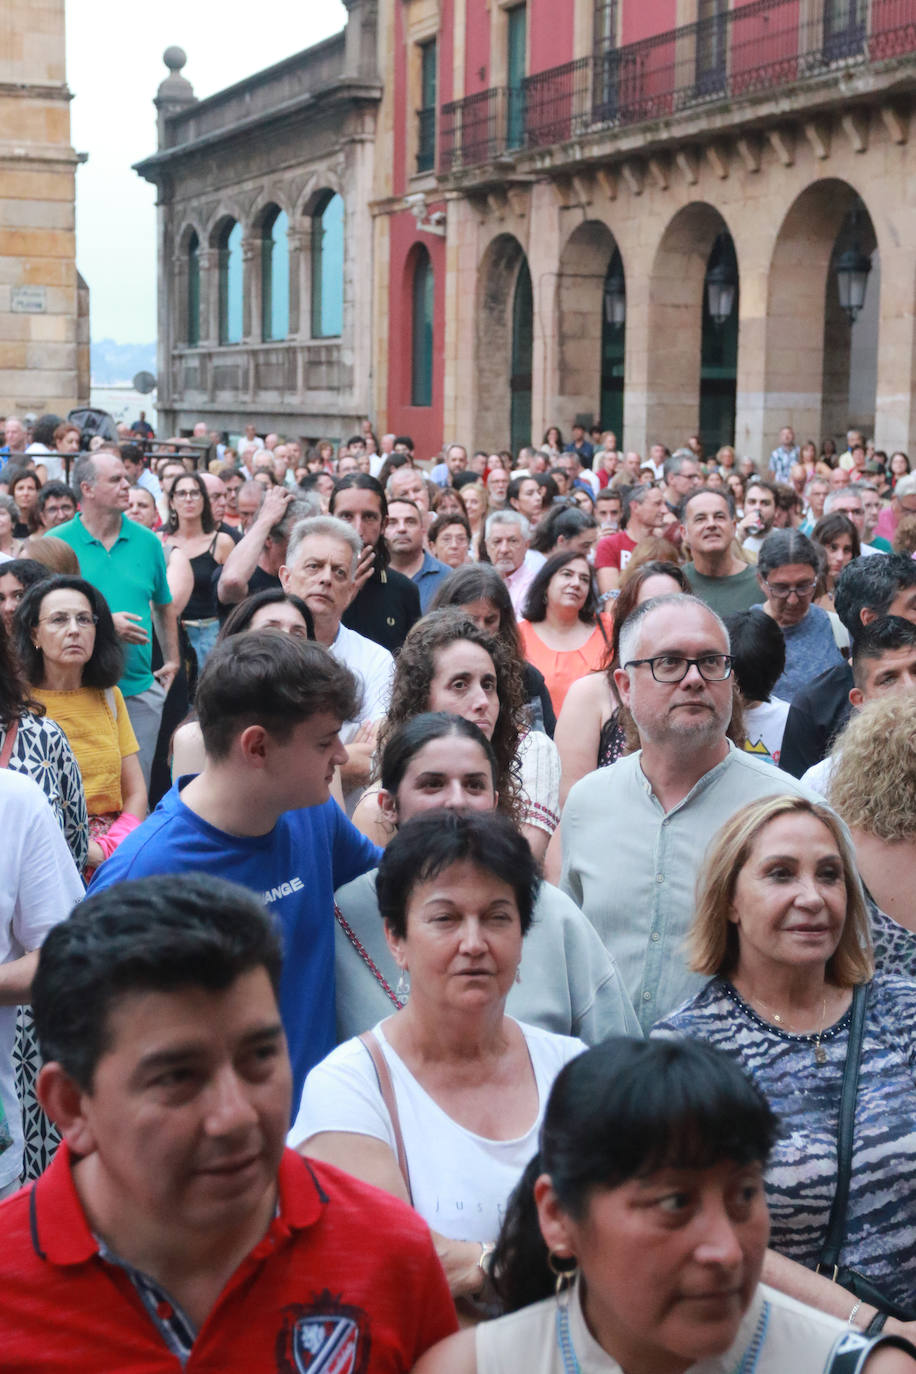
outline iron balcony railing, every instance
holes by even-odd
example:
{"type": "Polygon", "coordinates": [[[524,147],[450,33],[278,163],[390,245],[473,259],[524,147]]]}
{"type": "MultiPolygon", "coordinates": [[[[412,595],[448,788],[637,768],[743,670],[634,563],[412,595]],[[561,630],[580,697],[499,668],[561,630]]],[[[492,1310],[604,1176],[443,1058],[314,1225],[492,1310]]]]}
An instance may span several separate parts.
{"type": "Polygon", "coordinates": [[[831,72],[894,59],[916,52],[916,9],[910,0],[827,0],[818,19],[802,19],[802,0],[753,0],[726,13],[531,75],[518,88],[496,87],[442,106],[438,170],[445,174],[487,162],[518,149],[533,149],[557,144],[591,131],[667,118],[709,103],[783,89],[831,72]]]}

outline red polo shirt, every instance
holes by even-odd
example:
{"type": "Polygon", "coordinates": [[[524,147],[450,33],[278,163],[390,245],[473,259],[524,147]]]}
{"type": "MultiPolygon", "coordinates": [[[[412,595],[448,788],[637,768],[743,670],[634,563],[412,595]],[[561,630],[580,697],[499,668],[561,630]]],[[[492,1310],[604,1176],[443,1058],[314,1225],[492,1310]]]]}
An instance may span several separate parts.
{"type": "MultiPolygon", "coordinates": [[[[426,1224],[406,1205],[330,1166],[309,1162],[287,1149],[279,1167],[279,1211],[265,1235],[231,1277],[196,1338],[185,1370],[190,1374],[350,1374],[385,1374],[410,1370],[422,1352],[456,1328],[454,1306],[426,1224]]],[[[72,1180],[70,1153],[64,1143],[41,1179],[0,1205],[0,1368],[6,1374],[99,1374],[178,1374],[182,1367],[146,1311],[126,1271],[101,1259],[72,1180]]]]}

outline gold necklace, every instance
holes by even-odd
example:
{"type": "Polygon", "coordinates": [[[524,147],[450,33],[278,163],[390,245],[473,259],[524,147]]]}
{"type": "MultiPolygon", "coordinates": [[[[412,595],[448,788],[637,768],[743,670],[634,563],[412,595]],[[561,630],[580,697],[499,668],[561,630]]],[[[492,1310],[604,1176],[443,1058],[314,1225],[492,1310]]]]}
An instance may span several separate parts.
{"type": "MultiPolygon", "coordinates": [[[[825,1027],[827,999],[825,994],[822,1009],[822,1013],[819,1025],[814,1037],[814,1056],[816,1064],[821,1065],[827,1063],[827,1054],[821,1043],[822,1035],[825,1027]]],[[[776,1025],[783,1026],[793,1034],[804,1034],[793,1030],[784,1019],[782,1015],[768,1007],[757,997],[757,1002],[776,1025]]]]}

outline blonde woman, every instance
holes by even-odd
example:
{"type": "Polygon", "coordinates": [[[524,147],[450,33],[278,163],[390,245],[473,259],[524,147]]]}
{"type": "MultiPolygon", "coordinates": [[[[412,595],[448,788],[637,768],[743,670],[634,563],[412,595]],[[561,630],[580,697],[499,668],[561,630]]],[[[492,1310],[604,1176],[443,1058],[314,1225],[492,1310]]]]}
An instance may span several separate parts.
{"type": "MultiPolygon", "coordinates": [[[[854,715],[835,745],[828,795],[831,804],[850,828],[870,918],[877,970],[916,979],[916,910],[912,896],[916,890],[916,691],[893,691],[887,696],[869,703],[854,715]]],[[[896,654],[900,671],[908,674],[911,686],[916,685],[916,648],[896,654]]]]}
{"type": "Polygon", "coordinates": [[[910,1320],[916,1318],[916,1034],[916,984],[904,978],[874,975],[868,919],[848,838],[832,811],[798,796],[775,796],[742,807],[713,838],[699,884],[696,913],[690,936],[690,967],[711,979],[690,1002],[655,1027],[653,1034],[680,1035],[707,1041],[734,1056],[780,1116],[782,1130],[770,1163],[766,1186],[773,1224],[765,1279],[789,1294],[864,1327],[879,1311],[910,1320]],[[845,1279],[853,1271],[874,1289],[868,1298],[817,1276],[837,1186],[837,1125],[852,1023],[861,1016],[862,1030],[849,1177],[849,1195],[839,1261],[845,1279]]]}
{"type": "Polygon", "coordinates": [[[486,487],[481,481],[464,485],[461,489],[465,510],[471,529],[471,547],[470,556],[474,561],[478,561],[484,536],[484,530],[489,507],[489,500],[486,487]]]}

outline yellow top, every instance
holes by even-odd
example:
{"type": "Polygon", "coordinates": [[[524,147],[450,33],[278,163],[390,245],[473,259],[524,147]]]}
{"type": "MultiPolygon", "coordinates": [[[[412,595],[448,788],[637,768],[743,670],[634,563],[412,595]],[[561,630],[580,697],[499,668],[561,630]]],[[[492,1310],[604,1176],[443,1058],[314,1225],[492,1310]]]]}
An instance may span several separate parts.
{"type": "Polygon", "coordinates": [[[116,686],[107,692],[103,688],[83,687],[73,691],[57,691],[34,687],[32,695],[44,704],[49,718],[57,722],[66,734],[82,774],[87,810],[90,816],[122,811],[121,772],[122,758],[138,752],[139,748],[121,692],[116,686]],[[114,706],[114,713],[109,705],[110,700],[114,706]]]}

